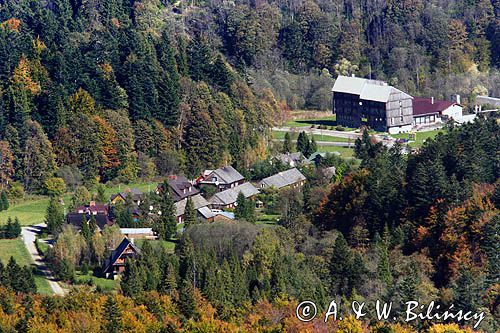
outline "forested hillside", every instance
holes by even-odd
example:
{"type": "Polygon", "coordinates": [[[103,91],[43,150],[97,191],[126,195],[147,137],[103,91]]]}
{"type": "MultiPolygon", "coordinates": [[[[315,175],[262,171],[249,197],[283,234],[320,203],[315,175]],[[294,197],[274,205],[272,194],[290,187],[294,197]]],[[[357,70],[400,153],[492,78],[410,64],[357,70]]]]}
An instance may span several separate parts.
{"type": "Polygon", "coordinates": [[[263,155],[268,126],[276,119],[281,119],[280,110],[285,104],[291,107],[325,109],[330,107],[330,90],[335,74],[342,73],[384,79],[415,94],[449,95],[458,91],[465,94],[490,92],[499,96],[499,2],[486,0],[434,2],[416,0],[379,2],[354,1],[324,2],[320,1],[252,3],[234,2],[164,2],[157,0],[135,1],[3,1],[0,10],[0,78],[1,82],[0,123],[1,148],[7,158],[4,163],[2,181],[22,181],[26,191],[41,192],[45,180],[59,168],[59,175],[67,180],[83,178],[85,182],[106,181],[116,178],[123,181],[181,170],[192,175],[204,167],[211,167],[230,162],[236,165],[248,166],[263,155]]]}

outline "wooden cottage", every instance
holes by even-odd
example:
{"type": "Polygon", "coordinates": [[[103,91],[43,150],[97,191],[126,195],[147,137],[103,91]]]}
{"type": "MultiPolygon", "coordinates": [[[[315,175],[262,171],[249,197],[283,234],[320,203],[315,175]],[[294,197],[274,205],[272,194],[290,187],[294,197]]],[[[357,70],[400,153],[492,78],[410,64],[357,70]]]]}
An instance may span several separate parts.
{"type": "Polygon", "coordinates": [[[135,259],[140,255],[140,251],[129,239],[125,237],[115,250],[113,250],[110,256],[104,264],[103,268],[103,272],[106,278],[114,278],[124,272],[126,263],[128,260],[135,259]]]}

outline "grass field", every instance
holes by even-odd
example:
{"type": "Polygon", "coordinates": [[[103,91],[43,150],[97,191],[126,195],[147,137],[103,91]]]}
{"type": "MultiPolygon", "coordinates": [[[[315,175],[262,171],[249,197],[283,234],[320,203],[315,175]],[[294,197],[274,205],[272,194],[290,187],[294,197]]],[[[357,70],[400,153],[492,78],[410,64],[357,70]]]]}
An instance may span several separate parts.
{"type": "Polygon", "coordinates": [[[284,125],[284,126],[293,127],[305,127],[314,125],[316,126],[320,125],[327,126],[336,126],[336,115],[331,115],[333,116],[329,116],[315,119],[296,119],[287,121],[284,125]]]}
{"type": "MultiPolygon", "coordinates": [[[[40,223],[44,221],[46,208],[48,205],[49,200],[47,197],[39,196],[29,197],[17,203],[11,203],[10,208],[6,211],[0,212],[0,224],[5,224],[9,216],[13,218],[18,216],[21,225],[32,225],[40,223]]],[[[138,187],[142,192],[147,192],[149,188],[152,192],[155,188],[157,183],[134,183],[132,184],[115,186],[106,188],[106,195],[110,196],[112,194],[129,188],[138,187]]],[[[65,195],[64,200],[66,204],[69,204],[72,195],[65,195]]]]}
{"type": "Polygon", "coordinates": [[[354,154],[354,150],[351,148],[344,147],[330,146],[318,146],[318,151],[321,152],[333,153],[335,152],[340,153],[340,156],[344,158],[352,158],[354,154]]]}
{"type": "Polygon", "coordinates": [[[261,225],[269,226],[273,226],[276,225],[277,222],[280,217],[280,215],[268,214],[260,214],[257,218],[256,224],[261,225]]]}
{"type": "MultiPolygon", "coordinates": [[[[418,148],[422,146],[423,144],[427,139],[436,137],[439,132],[443,132],[443,130],[435,130],[431,131],[421,132],[416,132],[416,141],[412,142],[409,143],[409,146],[413,148],[418,148]]],[[[391,135],[393,136],[391,137],[408,139],[409,135],[405,133],[401,133],[403,134],[399,134],[391,135]]]]}
{"type": "Polygon", "coordinates": [[[77,284],[86,284],[93,285],[99,288],[104,291],[108,292],[116,290],[118,286],[118,282],[114,280],[110,279],[103,278],[97,277],[92,275],[92,272],[90,272],[86,275],[84,275],[80,272],[76,272],[75,281],[76,279],[77,284]]]}
{"type": "MultiPolygon", "coordinates": [[[[322,135],[314,134],[313,136],[316,141],[335,142],[349,142],[348,138],[338,137],[326,135],[322,135]]],[[[286,132],[278,131],[273,131],[273,138],[279,140],[284,139],[286,132]]],[[[299,133],[295,132],[290,132],[291,138],[292,140],[296,140],[298,136],[299,133]]],[[[310,137],[311,139],[311,135],[307,135],[310,137]]],[[[352,142],[355,140],[350,140],[352,142]]]]}
{"type": "MultiPolygon", "coordinates": [[[[15,239],[4,239],[0,240],[0,259],[5,266],[10,259],[11,255],[15,259],[18,264],[22,266],[29,266],[32,264],[32,260],[21,238],[15,239]]],[[[52,294],[52,290],[48,282],[43,276],[39,275],[35,275],[35,282],[37,287],[37,291],[42,294],[52,294]]]]}
{"type": "MultiPolygon", "coordinates": [[[[147,240],[148,242],[152,242],[154,246],[158,244],[162,246],[169,252],[173,253],[174,249],[175,249],[176,243],[172,241],[154,240],[147,240]]],[[[141,248],[146,240],[142,239],[139,239],[135,240],[135,245],[136,245],[140,248],[141,248]]]]}

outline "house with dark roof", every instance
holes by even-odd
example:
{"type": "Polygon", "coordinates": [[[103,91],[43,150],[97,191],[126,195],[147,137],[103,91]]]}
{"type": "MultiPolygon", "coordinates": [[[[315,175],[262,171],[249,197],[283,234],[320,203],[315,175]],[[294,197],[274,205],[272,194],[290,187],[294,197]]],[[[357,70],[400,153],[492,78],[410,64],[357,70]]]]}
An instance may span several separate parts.
{"type": "MultiPolygon", "coordinates": [[[[176,202],[180,201],[188,197],[198,195],[199,191],[186,177],[182,176],[173,175],[168,178],[167,182],[171,191],[172,195],[173,201],[176,202]]],[[[163,183],[159,183],[157,187],[156,192],[158,195],[162,191],[163,183]]]]}
{"type": "Polygon", "coordinates": [[[398,89],[387,84],[386,82],[355,77],[349,77],[340,75],[336,80],[332,89],[333,97],[333,112],[336,116],[337,124],[343,126],[357,128],[364,125],[378,131],[388,132],[392,134],[411,131],[413,118],[412,101],[413,97],[406,93],[398,89]]]}
{"type": "Polygon", "coordinates": [[[259,182],[259,188],[266,188],[273,187],[277,189],[281,189],[287,187],[296,188],[300,188],[305,184],[306,178],[298,169],[294,168],[278,173],[269,177],[265,178],[259,182]]]}
{"type": "Polygon", "coordinates": [[[102,213],[92,214],[88,212],[82,213],[77,212],[74,212],[67,214],[66,219],[68,224],[69,224],[78,230],[82,230],[82,223],[89,223],[92,215],[95,219],[99,231],[102,231],[106,225],[111,227],[114,223],[110,220],[108,215],[102,213]]]}
{"type": "Polygon", "coordinates": [[[279,154],[274,157],[274,159],[289,167],[295,167],[305,163],[306,163],[310,162],[305,158],[301,152],[294,152],[296,153],[291,153],[279,154]]]}
{"type": "Polygon", "coordinates": [[[111,196],[110,199],[111,204],[113,204],[124,203],[129,195],[132,195],[132,201],[133,201],[135,205],[139,206],[142,200],[143,192],[136,188],[131,188],[133,189],[128,189],[122,192],[120,192],[111,196]]]}
{"type": "MultiPolygon", "coordinates": [[[[209,206],[209,202],[203,197],[199,194],[198,194],[191,197],[192,201],[193,201],[194,207],[197,211],[199,220],[200,219],[210,220],[214,218],[213,217],[212,213],[208,206],[209,206]]],[[[177,202],[175,202],[176,212],[177,223],[181,223],[184,222],[184,217],[186,204],[188,199],[185,198],[177,202]]]]}
{"type": "Polygon", "coordinates": [[[205,170],[200,179],[199,180],[199,184],[202,185],[215,186],[219,191],[223,191],[240,185],[244,183],[245,178],[235,169],[231,166],[227,166],[214,170],[205,170]]]}
{"type": "Polygon", "coordinates": [[[103,273],[106,278],[114,278],[124,272],[126,263],[128,260],[132,260],[137,258],[140,254],[140,250],[126,237],[125,237],[115,250],[113,250],[109,258],[105,262],[103,266],[103,273]]]}
{"type": "Polygon", "coordinates": [[[453,119],[457,121],[461,120],[463,116],[463,107],[458,103],[453,101],[437,100],[433,97],[429,98],[413,98],[413,125],[417,127],[422,127],[448,121],[449,119],[453,119]]]}
{"type": "Polygon", "coordinates": [[[109,212],[109,206],[106,204],[99,204],[94,201],[90,201],[89,205],[84,205],[77,207],[75,211],[78,213],[83,214],[81,213],[86,213],[94,215],[101,214],[106,214],[106,216],[109,212]]]}
{"type": "Polygon", "coordinates": [[[231,208],[235,207],[235,203],[240,192],[247,198],[252,198],[259,193],[259,190],[249,182],[247,182],[232,188],[217,193],[211,198],[209,200],[210,205],[214,208],[220,209],[227,208],[231,208]]]}

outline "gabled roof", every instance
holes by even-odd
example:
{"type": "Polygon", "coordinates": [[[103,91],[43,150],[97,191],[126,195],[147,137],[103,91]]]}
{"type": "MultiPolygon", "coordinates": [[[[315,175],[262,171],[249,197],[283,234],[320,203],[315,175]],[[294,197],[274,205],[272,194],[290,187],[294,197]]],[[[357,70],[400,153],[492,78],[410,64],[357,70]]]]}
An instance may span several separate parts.
{"type": "Polygon", "coordinates": [[[132,194],[134,200],[140,200],[143,194],[140,190],[136,188],[133,188],[126,191],[123,191],[113,195],[110,197],[111,201],[115,199],[117,196],[121,196],[124,200],[128,195],[128,194],[132,194]]]}
{"type": "Polygon", "coordinates": [[[105,213],[109,211],[109,209],[108,205],[104,204],[93,204],[91,205],[83,205],[76,208],[76,212],[80,212],[82,213],[86,212],[101,213],[105,213]]]}
{"type": "Polygon", "coordinates": [[[211,178],[215,174],[218,178],[217,182],[224,184],[230,184],[243,180],[244,178],[238,171],[231,166],[227,166],[214,170],[206,176],[206,181],[211,181],[210,177],[211,178]]]}
{"type": "Polygon", "coordinates": [[[413,115],[417,115],[417,116],[421,115],[434,114],[440,113],[452,106],[457,104],[453,102],[441,100],[436,100],[432,101],[432,98],[413,98],[413,115]]]}
{"type": "Polygon", "coordinates": [[[108,270],[117,260],[129,246],[133,249],[136,254],[140,254],[140,249],[133,244],[127,237],[124,237],[122,241],[115,250],[112,251],[110,258],[107,259],[104,266],[104,272],[107,272],[108,270]]]}
{"type": "Polygon", "coordinates": [[[274,157],[276,158],[279,162],[280,161],[285,164],[289,164],[292,162],[297,163],[301,163],[306,160],[302,153],[300,152],[296,152],[294,153],[279,154],[274,157]]]}
{"type": "MultiPolygon", "coordinates": [[[[78,212],[75,213],[69,213],[66,218],[68,223],[74,226],[79,230],[81,230],[82,226],[83,219],[85,218],[87,222],[90,221],[91,214],[81,213],[76,213],[78,212]]],[[[92,216],[94,216],[95,217],[97,226],[102,230],[107,225],[112,225],[112,224],[107,215],[102,213],[98,213],[92,216]]]]}
{"type": "Polygon", "coordinates": [[[222,205],[229,205],[235,203],[240,192],[247,198],[251,197],[259,193],[259,190],[250,183],[247,182],[240,185],[223,191],[215,194],[209,201],[211,204],[222,205]]]}
{"type": "MultiPolygon", "coordinates": [[[[168,179],[168,184],[172,191],[172,197],[175,202],[179,201],[190,196],[198,194],[199,192],[187,178],[183,176],[176,176],[168,179]]],[[[163,186],[160,183],[159,187],[163,186]]]]}
{"type": "Polygon", "coordinates": [[[263,179],[260,183],[261,187],[269,187],[273,186],[279,189],[302,181],[306,180],[306,178],[297,168],[293,168],[263,179]]]}
{"type": "Polygon", "coordinates": [[[400,93],[401,91],[389,85],[385,82],[377,80],[371,80],[363,78],[353,77],[349,77],[340,75],[336,80],[332,89],[332,92],[346,93],[349,94],[358,95],[360,99],[385,103],[389,101],[391,93],[400,93]]]}
{"type": "MultiPolygon", "coordinates": [[[[198,210],[203,207],[208,207],[209,203],[206,199],[199,194],[192,196],[191,198],[193,202],[195,209],[198,210]]],[[[175,203],[176,211],[176,217],[184,215],[185,209],[185,207],[187,203],[187,198],[184,199],[175,203]]]]}

